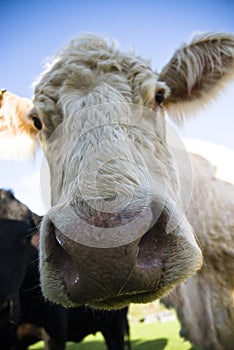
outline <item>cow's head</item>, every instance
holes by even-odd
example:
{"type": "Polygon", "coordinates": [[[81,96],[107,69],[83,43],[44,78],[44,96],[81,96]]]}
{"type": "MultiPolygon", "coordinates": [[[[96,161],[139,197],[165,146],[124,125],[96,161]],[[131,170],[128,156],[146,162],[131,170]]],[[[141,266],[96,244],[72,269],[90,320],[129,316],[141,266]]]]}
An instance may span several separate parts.
{"type": "Polygon", "coordinates": [[[0,188],[0,219],[19,220],[25,221],[30,218],[32,217],[32,213],[26,205],[21,202],[16,198],[15,197],[13,191],[0,188]]]}
{"type": "Polygon", "coordinates": [[[155,73],[143,59],[117,50],[113,45],[96,36],[84,36],[73,41],[58,54],[53,62],[42,75],[35,88],[34,109],[27,115],[27,123],[33,123],[49,164],[51,180],[51,208],[44,217],[41,229],[41,243],[40,262],[42,290],[46,298],[67,306],[86,304],[101,308],[119,308],[131,302],[148,302],[156,299],[175,285],[197,271],[202,263],[201,253],[195,239],[193,230],[182,212],[182,204],[178,199],[179,186],[183,187],[178,178],[178,170],[168,145],[165,123],[165,110],[180,118],[186,111],[202,105],[223,86],[224,82],[233,77],[234,59],[234,36],[225,34],[198,35],[189,45],[182,46],[159,74],[155,73]]]}

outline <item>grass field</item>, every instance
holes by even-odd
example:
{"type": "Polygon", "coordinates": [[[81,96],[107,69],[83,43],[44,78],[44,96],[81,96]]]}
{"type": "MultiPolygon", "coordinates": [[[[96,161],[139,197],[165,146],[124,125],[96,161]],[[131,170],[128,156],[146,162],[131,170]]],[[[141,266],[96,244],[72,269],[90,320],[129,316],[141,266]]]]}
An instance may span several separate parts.
{"type": "MultiPolygon", "coordinates": [[[[191,346],[189,342],[183,340],[179,335],[180,326],[174,314],[167,311],[157,303],[153,303],[145,305],[131,305],[129,314],[130,330],[131,343],[132,345],[132,350],[199,350],[191,346]]],[[[85,338],[83,342],[79,343],[75,343],[67,342],[67,350],[107,350],[101,333],[97,333],[96,335],[91,335],[85,338]]],[[[43,350],[43,343],[40,342],[30,347],[31,350],[43,350]]]]}

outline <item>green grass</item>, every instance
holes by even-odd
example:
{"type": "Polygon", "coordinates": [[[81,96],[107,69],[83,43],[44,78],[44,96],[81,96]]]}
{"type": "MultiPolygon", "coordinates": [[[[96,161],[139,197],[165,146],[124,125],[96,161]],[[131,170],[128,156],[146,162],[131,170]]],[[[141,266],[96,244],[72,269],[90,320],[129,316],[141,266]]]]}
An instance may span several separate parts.
{"type": "MultiPolygon", "coordinates": [[[[179,333],[180,326],[177,320],[173,321],[169,321],[165,322],[156,321],[152,323],[137,322],[131,323],[130,327],[131,337],[132,350],[197,350],[192,347],[190,343],[180,338],[179,333]]],[[[77,344],[69,342],[67,344],[67,350],[107,350],[101,333],[97,333],[96,335],[91,335],[85,338],[83,342],[77,344]]],[[[43,344],[44,343],[40,342],[30,347],[30,349],[39,350],[43,350],[43,344]]]]}
{"type": "Polygon", "coordinates": [[[179,331],[180,327],[178,321],[177,321],[157,322],[152,323],[148,324],[139,324],[141,323],[136,324],[131,327],[131,334],[132,346],[133,350],[189,350],[193,348],[189,342],[185,342],[179,335],[179,331]]]}

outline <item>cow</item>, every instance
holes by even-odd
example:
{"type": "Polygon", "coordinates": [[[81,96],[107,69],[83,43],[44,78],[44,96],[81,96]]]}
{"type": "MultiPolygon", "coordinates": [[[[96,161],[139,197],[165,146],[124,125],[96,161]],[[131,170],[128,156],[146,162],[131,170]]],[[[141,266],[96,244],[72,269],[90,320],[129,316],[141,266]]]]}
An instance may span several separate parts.
{"type": "Polygon", "coordinates": [[[19,291],[25,275],[26,267],[32,259],[33,253],[30,246],[30,225],[24,221],[1,219],[0,222],[0,240],[1,244],[0,249],[0,263],[1,267],[0,274],[1,281],[0,298],[0,322],[6,319],[13,322],[17,319],[17,314],[19,303],[18,296],[19,298],[19,291]]]}
{"type": "MultiPolygon", "coordinates": [[[[230,171],[233,166],[233,153],[220,146],[203,143],[203,147],[212,163],[197,155],[193,155],[193,162],[194,172],[200,172],[199,183],[197,177],[195,177],[194,189],[190,207],[187,214],[189,219],[196,231],[203,254],[204,262],[202,269],[184,282],[180,284],[160,300],[164,305],[175,309],[181,326],[180,335],[199,348],[206,350],[233,350],[234,332],[234,218],[233,212],[234,204],[234,174],[229,172],[225,173],[220,172],[225,167],[230,171]],[[218,154],[222,162],[216,161],[218,154]],[[198,208],[202,207],[202,211],[198,208]]],[[[194,145],[189,148],[197,149],[198,145],[194,145]]]]}
{"type": "Polygon", "coordinates": [[[30,211],[26,205],[16,199],[12,191],[0,189],[0,261],[1,265],[0,274],[1,281],[0,292],[0,339],[1,347],[5,350],[26,350],[28,346],[44,339],[46,350],[65,350],[66,341],[80,342],[85,336],[101,331],[104,337],[108,350],[130,350],[129,329],[127,314],[128,308],[110,312],[95,311],[88,308],[79,307],[70,310],[58,305],[54,305],[45,301],[41,293],[39,277],[38,249],[38,228],[41,218],[30,211]]]}
{"type": "Polygon", "coordinates": [[[0,267],[0,278],[1,282],[0,291],[0,331],[1,347],[7,350],[10,346],[10,342],[15,341],[15,329],[16,325],[19,321],[20,315],[20,290],[26,274],[27,267],[34,258],[36,249],[32,244],[32,236],[35,231],[34,216],[36,215],[30,211],[27,206],[22,203],[15,198],[13,192],[9,190],[0,189],[0,267]]]}
{"type": "MultiPolygon", "coordinates": [[[[51,189],[51,207],[43,218],[40,231],[40,276],[43,295],[49,300],[67,307],[83,305],[104,309],[117,309],[132,303],[145,303],[159,298],[200,269],[202,264],[202,255],[193,226],[186,215],[188,197],[187,184],[192,182],[192,176],[183,177],[185,166],[178,168],[175,154],[169,143],[165,117],[166,113],[181,121],[187,113],[194,112],[214,98],[227,82],[232,81],[234,70],[234,35],[225,33],[206,33],[197,35],[187,44],[183,44],[159,73],[153,71],[148,62],[132,53],[126,53],[119,50],[111,40],[88,34],[76,38],[56,54],[36,83],[33,101],[34,107],[25,117],[24,124],[33,126],[33,132],[27,134],[34,140],[39,140],[49,165],[51,189]]],[[[200,215],[196,215],[196,220],[200,221],[200,215]]],[[[203,212],[202,204],[198,209],[203,212]]],[[[200,176],[199,172],[193,176],[200,176]]]]}
{"type": "Polygon", "coordinates": [[[0,220],[4,219],[22,221],[26,221],[32,219],[33,219],[37,216],[32,212],[31,212],[27,206],[15,198],[13,191],[0,188],[0,220]]]}
{"type": "Polygon", "coordinates": [[[15,323],[19,317],[19,294],[22,283],[26,273],[26,268],[33,258],[33,247],[31,244],[32,229],[34,228],[33,223],[32,212],[22,203],[16,199],[11,191],[0,189],[0,267],[1,265],[0,274],[1,285],[0,292],[0,323],[4,323],[5,321],[15,323]]]}
{"type": "Polygon", "coordinates": [[[1,265],[0,272],[1,283],[0,290],[1,302],[0,325],[0,331],[1,347],[5,350],[15,349],[20,350],[20,346],[19,348],[12,347],[17,344],[17,334],[16,336],[17,325],[19,324],[22,310],[21,309],[20,297],[22,285],[27,274],[27,267],[31,264],[34,259],[38,259],[37,253],[37,249],[33,246],[32,241],[33,231],[35,230],[30,221],[7,219],[0,219],[0,261],[1,265]]]}

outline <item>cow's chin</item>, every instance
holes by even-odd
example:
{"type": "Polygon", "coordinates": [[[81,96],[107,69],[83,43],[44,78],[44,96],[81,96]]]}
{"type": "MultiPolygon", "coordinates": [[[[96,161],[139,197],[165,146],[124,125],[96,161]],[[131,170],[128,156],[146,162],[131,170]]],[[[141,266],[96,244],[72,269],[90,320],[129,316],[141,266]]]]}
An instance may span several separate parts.
{"type": "Polygon", "coordinates": [[[116,309],[121,308],[131,303],[147,303],[159,298],[177,284],[196,272],[201,266],[202,261],[201,252],[194,238],[191,227],[185,219],[170,233],[166,232],[166,226],[168,222],[168,212],[164,210],[154,225],[141,237],[126,245],[110,248],[98,248],[85,246],[70,239],[55,228],[51,222],[48,230],[43,236],[45,249],[41,256],[41,277],[42,291],[45,297],[53,302],[61,304],[67,307],[75,307],[81,305],[88,305],[94,308],[103,309],[116,309]]]}
{"type": "MultiPolygon", "coordinates": [[[[154,291],[150,292],[139,292],[139,294],[130,294],[129,296],[125,295],[122,298],[120,294],[120,296],[98,301],[98,300],[90,302],[90,303],[86,305],[88,306],[95,309],[108,310],[115,310],[123,308],[127,306],[132,303],[148,303],[154,301],[160,297],[160,295],[154,291]]],[[[76,303],[74,303],[74,306],[76,306],[76,303]]]]}

